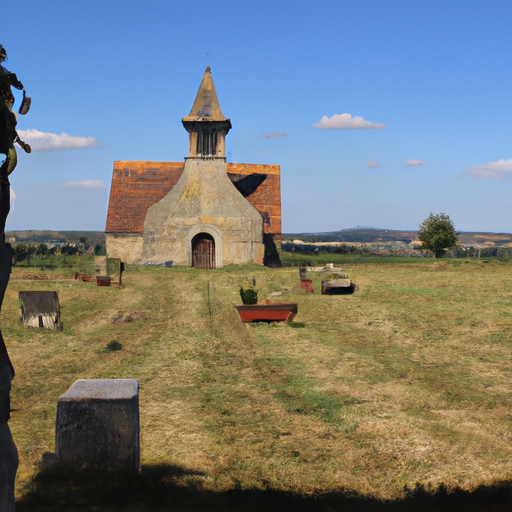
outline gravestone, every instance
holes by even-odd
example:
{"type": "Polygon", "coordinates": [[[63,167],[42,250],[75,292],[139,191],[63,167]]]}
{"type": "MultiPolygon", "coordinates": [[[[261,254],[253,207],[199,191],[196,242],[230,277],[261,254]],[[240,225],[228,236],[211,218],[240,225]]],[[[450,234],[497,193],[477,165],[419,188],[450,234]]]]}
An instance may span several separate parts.
{"type": "Polygon", "coordinates": [[[339,295],[352,294],[356,289],[356,285],[348,279],[330,279],[326,280],[323,280],[321,284],[321,295],[339,295]]]}
{"type": "Polygon", "coordinates": [[[124,270],[124,263],[118,258],[107,258],[107,271],[112,280],[112,283],[122,286],[122,274],[124,270]]]}
{"type": "Polygon", "coordinates": [[[124,270],[124,263],[118,258],[109,258],[106,256],[99,256],[94,258],[95,268],[95,273],[96,277],[110,277],[110,282],[117,285],[122,286],[122,274],[124,270]]]}
{"type": "Polygon", "coordinates": [[[109,275],[108,270],[108,266],[107,257],[105,256],[98,256],[94,258],[95,270],[95,275],[98,276],[107,276],[109,275]]]}
{"type": "Polygon", "coordinates": [[[102,467],[114,470],[139,471],[140,458],[139,393],[139,381],[135,379],[79,379],[59,399],[57,407],[56,430],[56,453],[58,460],[79,467],[102,467]]]}
{"type": "Polygon", "coordinates": [[[57,292],[51,291],[19,291],[19,298],[21,306],[23,324],[27,327],[46,328],[57,330],[62,330],[63,326],[60,315],[60,306],[57,292]]]}

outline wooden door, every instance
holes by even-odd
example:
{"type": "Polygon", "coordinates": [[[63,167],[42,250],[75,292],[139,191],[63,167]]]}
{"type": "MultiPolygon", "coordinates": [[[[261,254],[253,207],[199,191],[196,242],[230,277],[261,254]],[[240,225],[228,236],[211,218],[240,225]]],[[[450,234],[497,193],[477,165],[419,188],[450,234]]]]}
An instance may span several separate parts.
{"type": "Polygon", "coordinates": [[[193,254],[192,263],[192,267],[200,269],[215,269],[215,243],[212,236],[201,232],[201,234],[195,236],[192,242],[192,250],[193,254]]]}

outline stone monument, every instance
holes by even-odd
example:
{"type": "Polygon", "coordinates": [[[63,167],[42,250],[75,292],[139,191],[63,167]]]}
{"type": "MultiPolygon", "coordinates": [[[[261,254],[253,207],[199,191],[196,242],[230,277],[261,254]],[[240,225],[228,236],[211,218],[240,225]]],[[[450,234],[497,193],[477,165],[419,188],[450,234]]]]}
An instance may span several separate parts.
{"type": "Polygon", "coordinates": [[[139,382],[135,379],[79,379],[59,399],[57,407],[56,430],[56,453],[58,460],[76,467],[101,467],[111,470],[138,471],[140,462],[139,391],[139,382]]]}

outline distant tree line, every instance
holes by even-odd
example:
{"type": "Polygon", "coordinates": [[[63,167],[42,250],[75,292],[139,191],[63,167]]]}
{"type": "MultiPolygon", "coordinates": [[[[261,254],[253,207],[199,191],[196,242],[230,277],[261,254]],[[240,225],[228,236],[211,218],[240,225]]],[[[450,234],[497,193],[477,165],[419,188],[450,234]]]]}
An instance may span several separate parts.
{"type": "MultiPolygon", "coordinates": [[[[388,248],[380,250],[370,246],[359,246],[343,244],[332,246],[319,246],[312,244],[299,244],[288,242],[286,242],[281,244],[281,250],[285,252],[294,252],[306,254],[317,254],[321,253],[328,254],[353,254],[382,255],[396,254],[397,255],[402,255],[406,252],[403,250],[395,250],[388,248]]],[[[416,257],[418,251],[414,251],[416,257]]],[[[412,248],[409,252],[413,252],[412,248]]]]}
{"type": "MultiPolygon", "coordinates": [[[[364,247],[344,244],[336,246],[318,246],[311,244],[298,244],[287,242],[282,244],[281,250],[285,252],[298,253],[308,255],[331,254],[345,254],[360,255],[383,256],[396,256],[423,257],[428,254],[419,247],[412,249],[380,249],[369,246],[364,247]]],[[[470,246],[457,246],[446,253],[445,257],[452,258],[512,258],[512,247],[504,246],[498,246],[481,248],[470,246]]]]}
{"type": "Polygon", "coordinates": [[[57,244],[70,244],[79,243],[80,238],[87,238],[92,245],[99,244],[105,245],[105,232],[85,231],[53,231],[45,230],[41,231],[35,230],[23,230],[21,231],[6,231],[6,239],[15,238],[15,243],[32,244],[37,244],[44,243],[48,245],[57,244]]]}
{"type": "MultiPolygon", "coordinates": [[[[335,242],[347,244],[362,243],[370,243],[375,244],[399,241],[408,244],[413,240],[418,239],[419,232],[421,229],[421,225],[418,230],[395,230],[361,227],[342,230],[332,232],[312,233],[283,233],[282,238],[289,241],[298,240],[305,244],[311,244],[321,242],[335,242]]],[[[504,246],[509,243],[512,243],[512,234],[508,233],[472,232],[456,232],[460,243],[466,246],[479,245],[489,241],[493,242],[498,246],[504,246]]],[[[438,220],[448,220],[442,218],[446,214],[440,214],[433,217],[442,217],[438,220]]]]}
{"type": "Polygon", "coordinates": [[[45,243],[36,244],[28,243],[18,243],[13,246],[14,253],[13,262],[14,265],[24,262],[29,265],[34,257],[45,258],[57,256],[104,255],[105,251],[103,244],[97,243],[92,245],[86,237],[82,237],[78,243],[67,243],[60,245],[51,245],[49,246],[45,243]]]}
{"type": "Polygon", "coordinates": [[[468,245],[459,246],[459,236],[455,229],[453,222],[447,214],[442,212],[436,215],[432,213],[419,225],[418,238],[423,244],[413,248],[397,245],[389,247],[379,247],[379,242],[383,242],[384,234],[394,237],[393,242],[400,242],[411,243],[407,232],[390,232],[368,228],[364,228],[333,233],[303,235],[299,243],[284,242],[281,247],[282,251],[299,253],[308,255],[331,254],[342,254],[382,256],[424,256],[431,253],[437,258],[449,257],[462,258],[512,258],[512,247],[504,246],[477,247],[468,245]],[[313,241],[337,241],[348,236],[357,236],[359,244],[365,237],[373,239],[372,245],[350,245],[342,243],[334,246],[324,245],[318,246],[313,241]],[[381,240],[376,241],[376,234],[381,240]]]}
{"type": "Polygon", "coordinates": [[[457,247],[452,250],[453,257],[460,258],[489,258],[493,257],[498,258],[508,258],[512,257],[512,247],[504,246],[498,246],[481,248],[475,247],[469,246],[471,247],[457,247]]]}
{"type": "Polygon", "coordinates": [[[336,242],[351,243],[355,242],[364,243],[371,243],[386,242],[401,241],[409,244],[415,236],[415,232],[404,232],[389,230],[365,229],[352,229],[336,232],[307,234],[303,233],[295,234],[288,234],[282,235],[289,239],[297,239],[307,243],[324,242],[336,242]]]}

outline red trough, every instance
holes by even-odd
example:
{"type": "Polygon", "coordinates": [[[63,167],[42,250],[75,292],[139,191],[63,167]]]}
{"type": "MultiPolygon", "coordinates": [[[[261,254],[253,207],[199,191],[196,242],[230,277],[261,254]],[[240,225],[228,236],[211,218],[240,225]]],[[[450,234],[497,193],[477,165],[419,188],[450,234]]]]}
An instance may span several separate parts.
{"type": "Polygon", "coordinates": [[[256,322],[261,321],[265,322],[284,321],[291,322],[296,315],[298,310],[298,304],[293,302],[285,303],[272,303],[268,302],[259,304],[235,306],[241,318],[242,322],[256,322]]]}

